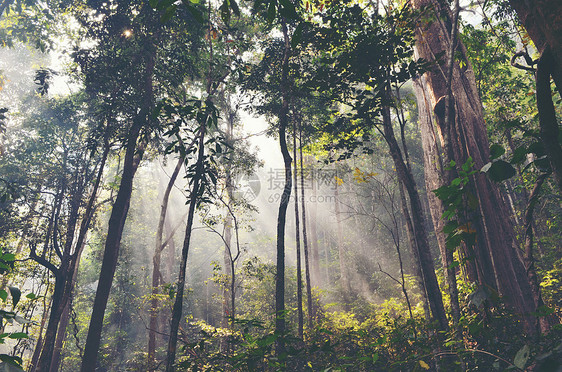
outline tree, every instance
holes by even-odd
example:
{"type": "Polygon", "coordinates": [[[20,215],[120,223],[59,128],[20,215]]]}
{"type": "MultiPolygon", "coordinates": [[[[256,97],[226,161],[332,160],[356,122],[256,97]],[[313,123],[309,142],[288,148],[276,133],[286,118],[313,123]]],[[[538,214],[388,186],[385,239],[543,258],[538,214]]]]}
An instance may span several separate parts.
{"type": "MultiPolygon", "coordinates": [[[[490,152],[483,119],[482,108],[476,87],[474,75],[466,58],[466,54],[463,44],[459,42],[454,50],[455,54],[460,54],[465,67],[461,68],[456,60],[452,65],[452,80],[447,81],[443,65],[439,62],[427,72],[419,77],[416,93],[420,111],[419,120],[426,156],[426,180],[428,190],[434,190],[436,185],[430,180],[446,179],[443,172],[446,165],[439,166],[442,152],[447,153],[449,159],[453,160],[458,167],[466,163],[469,157],[474,161],[476,169],[480,169],[490,160],[490,152]],[[445,102],[449,83],[451,94],[450,117],[446,118],[445,102]]],[[[468,221],[460,222],[476,233],[474,252],[477,279],[480,285],[496,289],[504,298],[520,315],[529,329],[531,323],[529,316],[534,310],[530,294],[530,288],[524,274],[523,266],[515,253],[516,246],[508,212],[495,185],[483,173],[477,173],[471,177],[470,192],[475,201],[476,215],[468,221]]],[[[451,47],[452,41],[450,9],[442,6],[439,2],[421,0],[412,2],[415,8],[429,7],[433,20],[419,27],[416,32],[416,55],[428,61],[435,61],[436,56],[446,54],[451,47]]],[[[431,209],[436,230],[440,232],[439,213],[444,210],[435,196],[430,196],[431,209]]],[[[442,255],[446,254],[442,239],[440,239],[442,255]]],[[[467,252],[467,257],[472,257],[472,252],[467,252]]]]}

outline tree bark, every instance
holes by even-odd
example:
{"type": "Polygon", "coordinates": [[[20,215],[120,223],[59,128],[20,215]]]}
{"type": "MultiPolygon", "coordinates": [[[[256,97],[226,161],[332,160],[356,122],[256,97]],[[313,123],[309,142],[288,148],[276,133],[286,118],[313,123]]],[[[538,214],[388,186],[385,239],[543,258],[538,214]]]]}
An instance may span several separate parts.
{"type": "Polygon", "coordinates": [[[406,222],[407,234],[414,259],[414,264],[416,276],[418,284],[421,294],[425,317],[427,321],[431,321],[431,315],[427,298],[427,293],[423,276],[421,269],[420,259],[416,242],[415,237],[413,225],[411,220],[409,211],[407,205],[407,201],[405,195],[403,184],[399,181],[399,188],[401,201],[401,205],[404,218],[406,222]]]}
{"type": "MultiPolygon", "coordinates": [[[[472,226],[476,233],[475,259],[478,265],[478,275],[482,284],[498,290],[508,304],[519,314],[527,329],[532,328],[529,314],[534,311],[529,285],[524,274],[524,267],[515,254],[516,243],[508,212],[500,196],[497,188],[484,174],[478,173],[471,178],[468,188],[478,202],[478,207],[471,219],[472,226]]],[[[449,137],[457,139],[450,142],[452,150],[452,158],[459,166],[465,163],[470,156],[473,160],[477,170],[489,161],[489,146],[483,116],[481,103],[477,92],[474,74],[466,57],[464,46],[459,41],[457,50],[462,56],[467,67],[462,70],[456,61],[453,68],[451,87],[455,116],[448,129],[439,126],[439,118],[443,119],[443,113],[438,102],[447,95],[447,79],[442,65],[438,65],[422,76],[427,104],[422,96],[417,100],[432,107],[437,117],[437,125],[433,125],[430,133],[435,133],[435,137],[424,141],[424,153],[431,157],[429,161],[438,165],[439,159],[434,157],[435,149],[440,148],[443,152],[445,130],[450,133],[449,137]],[[433,150],[428,148],[428,140],[433,145],[433,150]]],[[[450,9],[442,8],[438,0],[413,0],[413,5],[418,9],[429,5],[435,13],[434,20],[428,24],[418,27],[416,34],[416,56],[429,60],[435,60],[435,56],[447,51],[450,44],[450,9]]],[[[436,231],[441,231],[437,226],[436,231]]]]}

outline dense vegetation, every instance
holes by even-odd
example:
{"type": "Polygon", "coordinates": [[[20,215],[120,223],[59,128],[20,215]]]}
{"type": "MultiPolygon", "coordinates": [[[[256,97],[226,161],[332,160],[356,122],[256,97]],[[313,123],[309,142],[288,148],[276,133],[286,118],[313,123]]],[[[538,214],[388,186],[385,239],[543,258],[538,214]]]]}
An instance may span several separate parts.
{"type": "Polygon", "coordinates": [[[495,0],[468,2],[437,0],[390,1],[306,0],[205,1],[201,0],[46,0],[1,0],[0,9],[0,369],[8,371],[427,371],[559,371],[562,365],[562,200],[562,135],[560,131],[562,75],[562,4],[558,1],[495,0]]]}

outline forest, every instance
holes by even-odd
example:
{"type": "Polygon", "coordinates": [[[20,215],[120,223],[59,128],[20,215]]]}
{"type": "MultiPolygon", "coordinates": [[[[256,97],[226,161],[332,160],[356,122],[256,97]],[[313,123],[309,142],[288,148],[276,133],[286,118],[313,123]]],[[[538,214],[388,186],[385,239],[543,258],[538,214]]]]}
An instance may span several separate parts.
{"type": "Polygon", "coordinates": [[[551,0],[0,0],[0,371],[56,372],[133,371],[562,371],[562,1],[551,0]]]}

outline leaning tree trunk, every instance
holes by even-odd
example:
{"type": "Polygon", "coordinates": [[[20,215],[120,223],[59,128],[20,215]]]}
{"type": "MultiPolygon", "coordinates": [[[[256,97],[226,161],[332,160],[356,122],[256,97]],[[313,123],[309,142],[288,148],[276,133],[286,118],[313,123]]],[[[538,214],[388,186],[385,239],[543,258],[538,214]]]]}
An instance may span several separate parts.
{"type": "Polygon", "coordinates": [[[143,156],[146,143],[146,138],[137,146],[142,129],[149,127],[151,120],[151,111],[154,105],[153,75],[154,75],[156,47],[153,43],[149,42],[146,59],[146,64],[142,83],[144,91],[140,109],[134,119],[126,139],[126,148],[120,184],[110,217],[99,279],[82,360],[81,372],[94,372],[96,368],[98,350],[101,342],[101,336],[104,316],[119,256],[120,244],[123,231],[128,212],[133,186],[133,179],[143,156]]]}
{"type": "Polygon", "coordinates": [[[95,298],[82,361],[81,372],[95,372],[97,356],[101,340],[101,335],[104,315],[118,260],[120,244],[132,192],[133,179],[142,156],[142,152],[137,152],[137,141],[144,120],[137,119],[129,131],[128,140],[120,186],[112,210],[110,218],[98,285],[95,298]]]}
{"type": "MultiPolygon", "coordinates": [[[[447,129],[441,126],[446,122],[441,103],[447,94],[447,79],[443,64],[439,64],[422,76],[421,81],[424,95],[420,95],[420,89],[416,90],[419,106],[427,105],[435,113],[435,119],[432,123],[427,112],[425,118],[420,116],[421,122],[427,129],[423,143],[425,153],[433,164],[439,164],[439,149],[444,150],[446,133],[450,139],[451,157],[459,165],[463,165],[470,156],[479,170],[489,159],[489,146],[483,116],[481,102],[477,92],[474,74],[466,57],[464,46],[459,41],[456,53],[460,52],[467,66],[462,70],[456,61],[453,68],[451,87],[454,116],[447,129]]],[[[476,232],[475,260],[479,267],[478,274],[481,283],[498,290],[505,300],[521,317],[527,329],[532,332],[532,322],[529,315],[535,310],[529,286],[522,263],[515,254],[516,243],[508,212],[500,196],[498,188],[483,174],[479,172],[472,177],[467,190],[476,198],[478,206],[470,225],[476,232]]],[[[442,8],[438,0],[414,0],[413,4],[417,9],[430,5],[435,13],[434,20],[419,27],[416,33],[416,56],[429,60],[435,60],[436,56],[447,52],[450,44],[450,18],[449,9],[442,8]]],[[[441,211],[443,206],[431,208],[435,221],[441,211]]],[[[432,193],[428,193],[432,206],[439,202],[432,193]]],[[[430,167],[429,172],[437,171],[436,180],[443,176],[440,172],[430,167]]],[[[428,191],[432,190],[433,185],[428,185],[428,191]]],[[[442,233],[438,226],[436,230],[438,234],[442,233]]]]}
{"type": "MultiPolygon", "coordinates": [[[[419,260],[428,300],[433,318],[437,323],[439,329],[446,330],[448,325],[441,292],[439,288],[434,266],[433,259],[431,255],[427,232],[425,228],[425,220],[421,202],[415,181],[412,173],[406,165],[405,161],[393,131],[389,107],[383,107],[383,130],[384,138],[388,145],[396,170],[399,180],[405,187],[409,200],[412,222],[414,228],[415,246],[418,252],[419,260]]],[[[390,91],[386,94],[390,97],[390,91]]]]}

